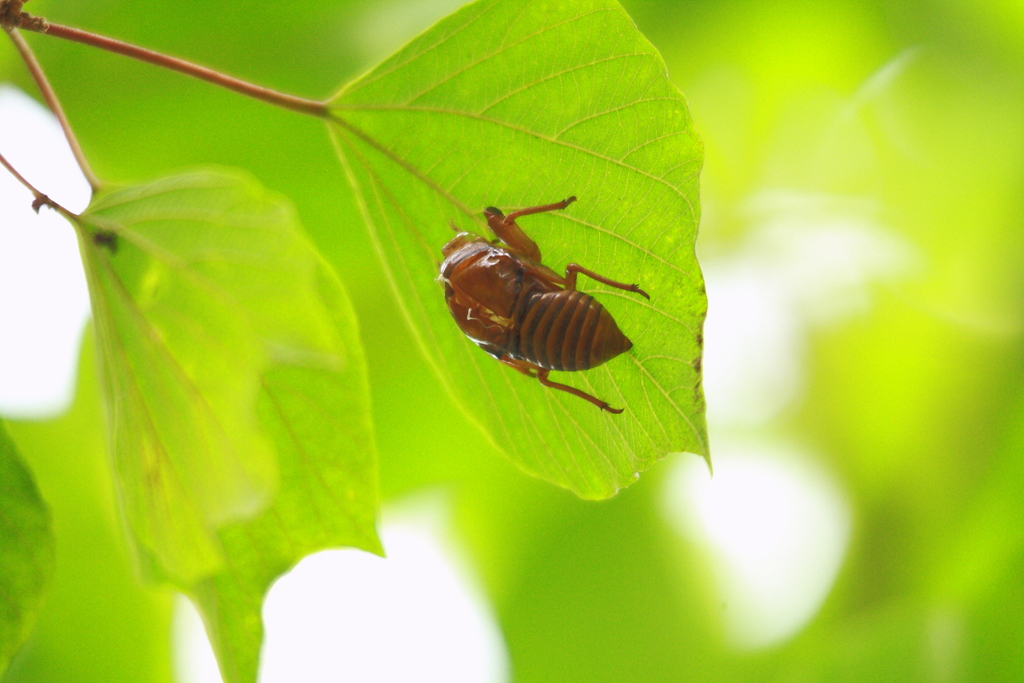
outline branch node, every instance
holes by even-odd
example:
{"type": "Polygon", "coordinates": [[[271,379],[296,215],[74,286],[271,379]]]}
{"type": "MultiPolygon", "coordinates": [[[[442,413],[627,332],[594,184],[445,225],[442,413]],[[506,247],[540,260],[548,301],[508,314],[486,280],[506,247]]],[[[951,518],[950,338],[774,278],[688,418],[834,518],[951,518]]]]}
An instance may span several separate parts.
{"type": "Polygon", "coordinates": [[[17,28],[38,32],[46,32],[50,25],[44,18],[31,15],[21,9],[27,0],[0,0],[0,25],[9,30],[17,28]]]}
{"type": "Polygon", "coordinates": [[[56,210],[57,206],[47,195],[39,193],[34,199],[31,206],[37,215],[41,207],[46,206],[56,210]]]}
{"type": "Polygon", "coordinates": [[[6,28],[11,28],[20,26],[23,11],[22,10],[25,0],[0,0],[0,24],[6,28]]]}

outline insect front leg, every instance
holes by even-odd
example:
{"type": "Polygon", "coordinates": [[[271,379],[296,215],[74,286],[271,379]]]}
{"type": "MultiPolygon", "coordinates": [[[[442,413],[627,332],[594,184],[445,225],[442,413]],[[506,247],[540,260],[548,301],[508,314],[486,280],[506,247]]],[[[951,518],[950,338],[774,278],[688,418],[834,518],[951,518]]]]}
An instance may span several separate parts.
{"type": "Polygon", "coordinates": [[[562,201],[551,204],[520,209],[506,215],[499,209],[489,206],[484,213],[490,228],[500,240],[504,242],[514,253],[524,256],[537,263],[541,262],[541,253],[537,244],[525,234],[515,221],[519,217],[539,213],[563,209],[576,200],[574,195],[562,201]]]}
{"type": "Polygon", "coordinates": [[[651,297],[636,284],[627,284],[615,281],[600,275],[575,263],[571,263],[567,265],[565,279],[567,289],[575,290],[577,274],[582,273],[593,279],[612,287],[640,294],[649,300],[651,297]]]}
{"type": "Polygon", "coordinates": [[[578,199],[574,196],[568,198],[556,203],[520,209],[513,212],[504,217],[503,222],[507,224],[511,224],[518,218],[527,215],[563,209],[578,199]]]}

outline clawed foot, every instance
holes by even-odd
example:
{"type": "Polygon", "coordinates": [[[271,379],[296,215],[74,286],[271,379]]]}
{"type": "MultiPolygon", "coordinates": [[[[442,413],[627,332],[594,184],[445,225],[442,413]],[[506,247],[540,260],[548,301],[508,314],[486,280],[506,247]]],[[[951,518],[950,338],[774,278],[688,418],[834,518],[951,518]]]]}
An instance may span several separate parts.
{"type": "Polygon", "coordinates": [[[630,286],[629,291],[640,294],[647,299],[650,300],[649,294],[642,290],[638,284],[634,284],[630,286]]]}

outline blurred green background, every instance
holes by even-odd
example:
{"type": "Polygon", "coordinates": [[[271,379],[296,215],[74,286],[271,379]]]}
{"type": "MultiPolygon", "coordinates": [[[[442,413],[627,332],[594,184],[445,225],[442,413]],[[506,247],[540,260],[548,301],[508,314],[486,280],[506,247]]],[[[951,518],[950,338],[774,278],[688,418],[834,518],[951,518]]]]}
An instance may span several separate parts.
{"type": "MultiPolygon", "coordinates": [[[[207,163],[242,167],[295,202],[307,230],[339,272],[354,301],[367,347],[385,501],[438,486],[451,495],[455,531],[495,610],[517,681],[1024,681],[1024,147],[1024,5],[1019,0],[683,1],[632,0],[623,4],[666,58],[670,77],[686,95],[706,150],[698,253],[707,270],[709,299],[708,399],[713,457],[729,461],[792,461],[824,477],[842,522],[832,527],[838,562],[799,624],[771,640],[742,640],[743,608],[727,599],[729,577],[709,535],[678,521],[671,499],[692,456],[672,456],[612,500],[592,504],[521,474],[492,450],[452,404],[420,356],[395,304],[322,124],[150,66],[42,36],[29,36],[95,169],[105,180],[133,181],[207,163]]],[[[170,595],[137,584],[114,509],[91,342],[87,335],[74,407],[58,420],[12,423],[11,430],[55,515],[58,569],[39,625],[4,681],[170,681],[170,595]]],[[[325,97],[458,5],[450,0],[214,1],[34,0],[29,9],[36,14],[194,60],[258,83],[308,97],[325,97]]],[[[9,43],[0,40],[0,78],[36,95],[9,43]]],[[[769,631],[774,613],[759,616],[769,631]]]]}

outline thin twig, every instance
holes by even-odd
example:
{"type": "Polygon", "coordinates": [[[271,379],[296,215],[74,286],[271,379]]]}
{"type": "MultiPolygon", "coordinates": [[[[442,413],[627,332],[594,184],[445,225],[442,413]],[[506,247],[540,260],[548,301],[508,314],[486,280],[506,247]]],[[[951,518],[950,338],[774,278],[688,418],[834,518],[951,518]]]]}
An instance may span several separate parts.
{"type": "Polygon", "coordinates": [[[222,73],[183,60],[107,37],[70,27],[50,23],[23,13],[21,27],[30,30],[99,48],[182,73],[214,84],[282,108],[325,119],[330,113],[327,103],[293,96],[240,80],[222,73]]]}
{"type": "Polygon", "coordinates": [[[80,169],[92,188],[93,194],[101,189],[102,183],[94,173],[91,168],[75,135],[54,91],[48,81],[39,63],[28,44],[16,29],[4,28],[18,50],[48,106],[58,120],[80,169]]]}
{"type": "Polygon", "coordinates": [[[63,215],[70,220],[77,222],[78,215],[68,210],[37,189],[14,168],[2,154],[0,154],[0,164],[4,167],[23,185],[33,194],[34,200],[31,205],[37,214],[42,206],[49,206],[63,215]]]}

